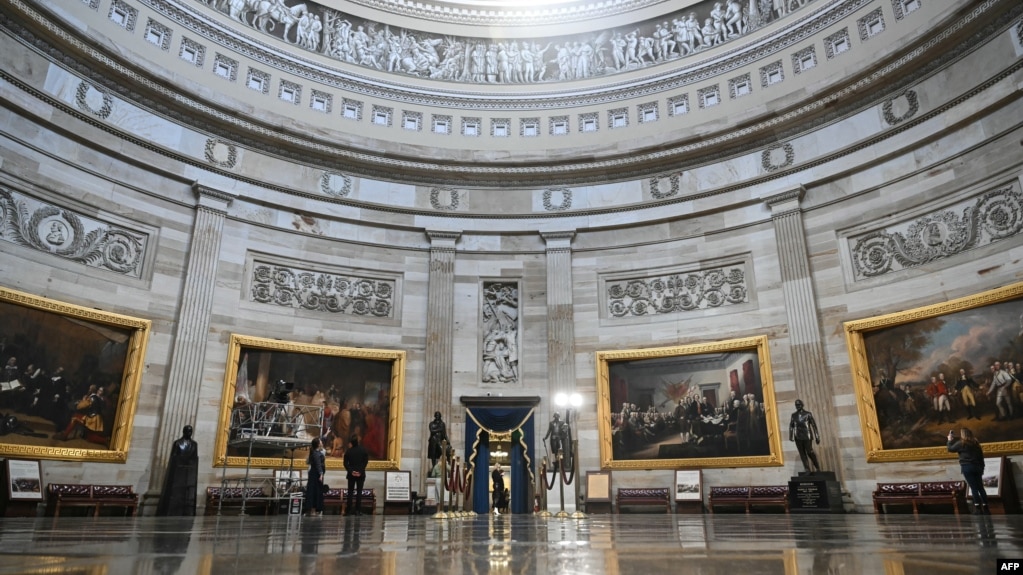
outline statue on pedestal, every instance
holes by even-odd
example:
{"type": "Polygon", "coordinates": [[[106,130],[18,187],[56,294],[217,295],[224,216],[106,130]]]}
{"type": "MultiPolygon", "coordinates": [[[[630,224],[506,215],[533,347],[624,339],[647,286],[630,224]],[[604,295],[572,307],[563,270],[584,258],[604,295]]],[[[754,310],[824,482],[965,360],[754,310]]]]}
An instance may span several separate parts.
{"type": "Polygon", "coordinates": [[[156,512],[156,516],[194,516],[196,511],[197,474],[198,466],[198,444],[192,439],[193,431],[192,426],[187,425],[183,428],[182,437],[175,441],[172,447],[163,487],[156,512]]]}
{"type": "Polygon", "coordinates": [[[812,413],[805,410],[803,402],[797,398],[795,402],[796,411],[792,413],[789,430],[790,440],[796,443],[805,472],[811,472],[810,462],[816,472],[821,470],[813,445],[815,443],[820,445],[820,436],[818,428],[812,413]]]}
{"type": "Polygon", "coordinates": [[[440,411],[434,413],[434,419],[429,423],[428,454],[431,464],[430,476],[433,476],[439,460],[443,454],[442,443],[448,440],[445,423],[442,419],[440,411]]]}

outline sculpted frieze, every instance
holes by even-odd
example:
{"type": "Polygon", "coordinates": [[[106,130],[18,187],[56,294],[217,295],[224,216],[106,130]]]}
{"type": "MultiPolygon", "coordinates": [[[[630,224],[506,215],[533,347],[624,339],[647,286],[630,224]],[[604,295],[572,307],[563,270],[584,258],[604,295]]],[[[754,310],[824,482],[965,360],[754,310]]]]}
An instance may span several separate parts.
{"type": "Polygon", "coordinates": [[[879,276],[951,257],[960,253],[1007,239],[1023,232],[1023,195],[1017,182],[984,193],[978,196],[931,212],[911,220],[848,238],[848,243],[855,279],[860,280],[879,276]]]}
{"type": "Polygon", "coordinates": [[[141,276],[148,240],[147,234],[128,230],[31,197],[0,185],[0,241],[22,246],[90,267],[101,269],[135,278],[141,276]]]}
{"type": "Polygon", "coordinates": [[[609,280],[605,284],[608,315],[613,318],[624,318],[678,313],[745,303],[749,301],[749,290],[746,279],[747,275],[742,264],[722,266],[646,276],[609,280]]]}
{"type": "Polygon", "coordinates": [[[369,277],[365,275],[340,270],[336,272],[324,272],[281,264],[254,261],[252,268],[250,298],[254,302],[319,312],[383,318],[393,318],[396,286],[396,280],[392,278],[369,277]]]}
{"type": "Polygon", "coordinates": [[[424,78],[468,84],[528,84],[571,81],[635,70],[683,58],[740,38],[809,3],[814,0],[712,0],[689,6],[657,18],[616,28],[560,37],[506,38],[454,36],[404,28],[362,18],[315,2],[294,0],[196,0],[240,23],[297,47],[361,67],[424,78]]]}

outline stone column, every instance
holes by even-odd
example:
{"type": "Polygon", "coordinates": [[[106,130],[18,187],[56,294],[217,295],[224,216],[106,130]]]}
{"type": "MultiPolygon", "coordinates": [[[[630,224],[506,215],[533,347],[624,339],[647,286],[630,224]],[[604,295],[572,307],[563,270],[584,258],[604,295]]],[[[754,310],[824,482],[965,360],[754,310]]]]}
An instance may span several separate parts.
{"type": "MultiPolygon", "coordinates": [[[[545,232],[541,234],[546,243],[547,315],[548,347],[548,387],[550,395],[546,400],[550,401],[558,391],[569,393],[575,390],[574,321],[571,241],[575,234],[574,230],[565,232],[545,232]]],[[[553,410],[555,406],[548,406],[553,410]]]]}
{"type": "Polygon", "coordinates": [[[209,327],[221,247],[223,227],[229,205],[237,195],[206,187],[197,183],[193,187],[197,196],[197,209],[184,277],[180,309],[173,341],[170,367],[150,480],[150,494],[158,494],[162,487],[166,464],[173,441],[180,437],[184,425],[196,425],[200,389],[202,384],[205,353],[209,338],[209,327]]]}
{"type": "MultiPolygon", "coordinates": [[[[840,481],[842,473],[840,459],[836,411],[832,401],[833,393],[826,366],[826,361],[819,320],[800,203],[805,191],[801,187],[764,198],[772,213],[784,296],[788,321],[793,374],[797,397],[803,400],[807,410],[812,412],[821,430],[821,445],[817,452],[819,461],[824,471],[834,471],[840,481]]],[[[781,413],[783,441],[788,441],[789,413],[781,413]]]]}
{"type": "Polygon", "coordinates": [[[461,233],[445,231],[426,231],[431,243],[429,269],[426,329],[427,333],[424,362],[425,372],[425,381],[423,405],[422,454],[422,478],[430,471],[427,456],[427,423],[433,419],[433,414],[439,411],[447,424],[449,439],[453,440],[451,423],[454,323],[454,287],[455,245],[461,233]]]}
{"type": "MultiPolygon", "coordinates": [[[[547,356],[548,394],[545,404],[548,409],[546,421],[538,420],[537,438],[542,441],[552,414],[563,409],[554,404],[554,397],[558,392],[573,393],[576,387],[574,344],[574,319],[571,242],[575,234],[574,230],[561,232],[541,232],[546,244],[546,265],[548,352],[547,356]]],[[[548,491],[548,510],[555,512],[561,508],[561,487],[548,491]]],[[[564,487],[565,511],[569,513],[576,511],[575,499],[572,494],[578,485],[564,487]]],[[[573,436],[577,438],[580,430],[579,421],[579,411],[573,410],[571,423],[573,436]]],[[[573,482],[581,481],[580,477],[575,477],[573,482]]],[[[541,447],[537,454],[545,453],[541,447]]],[[[551,453],[552,459],[557,454],[551,453]]]]}

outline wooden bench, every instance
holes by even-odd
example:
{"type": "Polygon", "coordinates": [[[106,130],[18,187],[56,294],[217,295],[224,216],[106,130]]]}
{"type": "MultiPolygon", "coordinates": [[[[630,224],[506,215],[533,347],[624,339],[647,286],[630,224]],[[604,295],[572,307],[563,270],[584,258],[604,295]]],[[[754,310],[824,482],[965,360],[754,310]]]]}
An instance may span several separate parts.
{"type": "Polygon", "coordinates": [[[763,506],[780,506],[784,508],[785,513],[789,513],[788,486],[712,486],[710,492],[708,506],[712,514],[716,505],[735,506],[742,506],[746,513],[750,513],[754,507],[763,506]]]}
{"type": "Polygon", "coordinates": [[[623,506],[664,506],[666,513],[670,513],[670,490],[667,488],[619,488],[616,493],[616,498],[615,513],[620,513],[623,506]]]}
{"type": "Polygon", "coordinates": [[[926,504],[942,504],[951,505],[955,515],[959,514],[961,504],[965,507],[966,501],[965,497],[966,485],[964,481],[940,481],[930,482],[878,483],[873,494],[873,502],[875,513],[887,513],[886,505],[911,505],[914,515],[918,515],[920,506],[926,504]]]}
{"type": "Polygon", "coordinates": [[[114,485],[62,484],[52,483],[47,485],[47,503],[46,512],[47,516],[59,517],[62,508],[71,507],[84,507],[93,509],[92,515],[96,517],[100,515],[102,509],[110,507],[123,509],[126,516],[134,516],[138,506],[138,496],[130,485],[114,485]]]}
{"type": "Polygon", "coordinates": [[[270,507],[262,487],[230,487],[223,489],[223,499],[221,500],[222,487],[207,487],[206,496],[205,515],[216,515],[223,508],[240,510],[244,499],[246,512],[253,510],[259,510],[264,514],[268,513],[270,507]]]}
{"type": "MultiPolygon", "coordinates": [[[[333,488],[324,493],[324,505],[325,509],[337,509],[337,514],[344,514],[346,510],[348,488],[333,488]]],[[[376,507],[376,498],[374,489],[364,489],[362,491],[362,513],[367,514],[373,514],[376,507]]]]}

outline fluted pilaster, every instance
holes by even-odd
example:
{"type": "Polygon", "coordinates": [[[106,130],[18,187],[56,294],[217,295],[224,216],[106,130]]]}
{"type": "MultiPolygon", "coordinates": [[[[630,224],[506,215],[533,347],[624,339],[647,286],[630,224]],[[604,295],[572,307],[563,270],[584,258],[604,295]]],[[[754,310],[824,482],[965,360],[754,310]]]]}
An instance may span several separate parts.
{"type": "MultiPolygon", "coordinates": [[[[840,457],[835,408],[831,401],[831,385],[826,367],[826,358],[823,345],[800,203],[805,190],[800,188],[765,198],[765,202],[771,208],[779,257],[780,272],[788,322],[794,382],[797,394],[812,412],[821,430],[822,449],[818,450],[818,457],[824,470],[833,471],[841,477],[840,457]]],[[[783,428],[787,426],[787,418],[782,417],[783,428]]]]}
{"type": "MultiPolygon", "coordinates": [[[[423,422],[430,422],[433,418],[433,413],[439,411],[447,422],[451,422],[453,355],[454,325],[454,289],[455,245],[461,233],[444,231],[426,231],[431,242],[429,268],[426,329],[427,333],[425,360],[425,385],[423,403],[423,422]]],[[[423,478],[429,470],[426,455],[427,442],[424,436],[422,443],[423,478]]]]}
{"type": "Polygon", "coordinates": [[[547,232],[541,234],[546,243],[547,327],[548,335],[548,384],[551,396],[560,391],[571,392],[575,389],[574,320],[571,241],[576,233],[570,232],[547,232]]]}
{"type": "Polygon", "coordinates": [[[179,437],[184,425],[194,425],[196,421],[215,287],[224,223],[228,207],[235,195],[196,184],[194,188],[197,196],[196,215],[184,278],[181,302],[173,344],[163,409],[150,480],[150,492],[157,492],[162,488],[164,469],[173,441],[179,437]]]}

